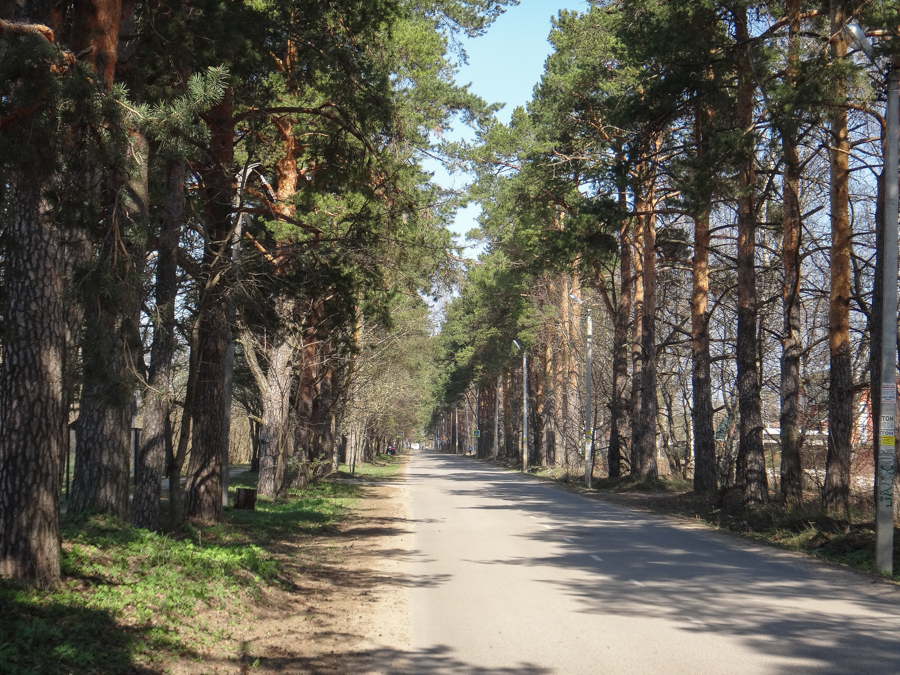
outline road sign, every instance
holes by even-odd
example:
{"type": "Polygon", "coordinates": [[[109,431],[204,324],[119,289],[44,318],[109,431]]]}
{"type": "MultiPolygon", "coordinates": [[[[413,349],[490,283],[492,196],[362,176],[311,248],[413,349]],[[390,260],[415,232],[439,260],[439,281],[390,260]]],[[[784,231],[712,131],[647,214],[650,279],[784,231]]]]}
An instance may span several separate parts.
{"type": "Polygon", "coordinates": [[[481,434],[480,430],[479,429],[475,429],[473,433],[475,438],[479,438],[481,434]]]}

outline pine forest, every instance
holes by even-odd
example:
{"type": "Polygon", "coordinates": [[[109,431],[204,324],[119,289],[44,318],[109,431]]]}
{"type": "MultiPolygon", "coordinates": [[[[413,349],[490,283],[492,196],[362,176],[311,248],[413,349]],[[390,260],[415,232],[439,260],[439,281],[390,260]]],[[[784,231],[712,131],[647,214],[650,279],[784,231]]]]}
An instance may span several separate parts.
{"type": "MultiPolygon", "coordinates": [[[[878,473],[879,421],[899,412],[883,410],[882,353],[899,352],[897,313],[881,310],[897,272],[884,252],[896,219],[896,138],[887,105],[891,72],[900,67],[900,4],[893,0],[593,0],[554,16],[544,70],[531,99],[504,123],[495,115],[504,103],[478,97],[458,76],[466,40],[483,35],[518,0],[0,0],[0,607],[23,607],[74,579],[91,532],[136,541],[205,540],[236,517],[233,467],[246,466],[261,504],[282,505],[343,484],[329,481],[414,444],[596,489],[679,490],[705,506],[780,519],[828,519],[856,535],[872,560],[876,502],[890,503],[900,524],[900,478],[878,473]],[[481,208],[466,249],[448,228],[468,203],[481,208]],[[445,188],[434,176],[436,165],[468,178],[462,189],[445,188]],[[883,350],[884,321],[890,322],[890,347],[883,350]]],[[[0,619],[0,661],[22,657],[0,619]]],[[[47,672],[138,672],[108,664],[95,671],[68,665],[47,672]]],[[[264,553],[249,567],[265,578],[264,553]]]]}

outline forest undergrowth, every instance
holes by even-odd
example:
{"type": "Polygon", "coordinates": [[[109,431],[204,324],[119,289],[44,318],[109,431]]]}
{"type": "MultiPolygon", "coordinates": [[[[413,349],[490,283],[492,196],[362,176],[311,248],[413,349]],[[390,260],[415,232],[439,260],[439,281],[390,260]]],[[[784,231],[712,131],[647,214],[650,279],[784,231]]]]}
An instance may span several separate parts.
{"type": "MultiPolygon", "coordinates": [[[[288,490],[284,497],[273,500],[259,498],[254,512],[226,509],[223,521],[212,526],[186,525],[172,533],[152,533],[99,516],[62,516],[62,579],[57,588],[40,590],[0,579],[0,671],[7,675],[29,674],[72,675],[164,672],[172,660],[185,659],[200,662],[221,643],[236,640],[237,629],[252,618],[267,591],[292,587],[298,574],[317,565],[323,546],[309,547],[309,542],[336,535],[335,526],[349,513],[360,489],[342,483],[322,482],[303,490],[288,490]]],[[[231,487],[255,487],[257,475],[248,471],[233,479],[231,487]]],[[[356,472],[365,476],[365,465],[356,472]]]]}

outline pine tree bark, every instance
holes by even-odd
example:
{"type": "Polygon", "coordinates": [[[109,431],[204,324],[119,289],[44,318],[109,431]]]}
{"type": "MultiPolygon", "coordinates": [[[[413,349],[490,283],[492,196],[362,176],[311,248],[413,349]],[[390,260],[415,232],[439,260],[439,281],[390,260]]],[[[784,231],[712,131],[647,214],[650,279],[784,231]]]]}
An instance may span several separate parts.
{"type": "Polygon", "coordinates": [[[143,242],[146,231],[149,206],[148,177],[148,150],[146,142],[140,134],[132,132],[130,152],[135,162],[121,188],[112,180],[114,212],[108,219],[111,225],[101,246],[96,264],[83,285],[97,291],[84,298],[83,382],[79,415],[76,425],[77,451],[69,508],[70,513],[99,512],[123,520],[127,519],[129,507],[129,485],[132,448],[133,394],[137,382],[134,372],[134,355],[142,353],[139,329],[145,252],[143,242]]]}
{"type": "MultiPolygon", "coordinates": [[[[711,237],[710,228],[710,215],[713,196],[710,187],[705,187],[700,199],[694,219],[694,254],[692,262],[691,326],[692,352],[692,383],[691,442],[694,458],[694,491],[699,494],[711,494],[717,490],[715,439],[713,418],[709,320],[709,261],[711,237]]],[[[698,100],[695,105],[695,138],[697,159],[707,172],[712,161],[709,156],[709,136],[712,123],[712,112],[706,103],[698,100]]],[[[708,79],[714,78],[710,71],[708,79]]]]}
{"type": "Polygon", "coordinates": [[[740,444],[737,462],[737,481],[742,490],[744,503],[762,503],[768,501],[768,484],[762,435],[762,416],[761,393],[756,347],[758,314],[755,267],[756,219],[756,177],[754,163],[754,84],[747,7],[739,3],[734,10],[736,63],[738,79],[736,109],[736,120],[738,128],[744,131],[743,146],[738,151],[739,173],[737,269],[738,293],[738,311],[736,356],[740,421],[740,444]]]}
{"type": "Polygon", "coordinates": [[[703,494],[714,493],[717,488],[712,396],[709,321],[710,315],[708,307],[709,295],[709,257],[710,235],[709,212],[703,212],[694,219],[695,230],[692,275],[691,319],[692,325],[692,428],[694,459],[694,491],[703,494]]]}
{"type": "Polygon", "coordinates": [[[60,495],[60,459],[67,433],[62,381],[65,343],[63,294],[64,264],[62,237],[49,205],[42,198],[39,189],[46,177],[23,172],[15,175],[9,195],[9,224],[6,230],[4,285],[6,296],[2,362],[0,366],[0,577],[31,579],[43,588],[58,583],[60,571],[59,519],[60,495]]]}
{"type": "MultiPolygon", "coordinates": [[[[801,215],[799,197],[801,173],[800,159],[796,143],[797,123],[792,110],[788,118],[778,124],[784,158],[783,181],[783,233],[782,256],[784,268],[784,277],[782,289],[783,327],[782,341],[780,438],[781,442],[780,499],[786,505],[798,507],[802,502],[801,438],[799,420],[800,398],[800,361],[802,350],[800,335],[800,289],[801,271],[800,267],[801,215]]],[[[786,13],[789,21],[787,66],[784,85],[796,87],[800,55],[800,0],[787,0],[786,13]]]]}
{"type": "Polygon", "coordinates": [[[177,344],[175,310],[177,291],[177,252],[184,212],[185,194],[184,190],[185,166],[181,160],[171,164],[166,170],[166,185],[167,197],[163,209],[157,254],[154,329],[150,352],[150,363],[148,375],[148,388],[144,397],[143,424],[142,436],[135,469],[135,490],[132,505],[131,522],[134,526],[150,530],[160,529],[160,515],[161,480],[166,467],[167,443],[171,444],[171,426],[170,421],[174,372],[173,365],[177,344]]]}
{"type": "MultiPolygon", "coordinates": [[[[846,109],[838,105],[832,113],[830,126],[831,140],[830,191],[832,245],[830,255],[831,283],[829,301],[829,347],[831,363],[829,379],[828,443],[826,459],[826,474],[823,492],[823,503],[828,510],[849,511],[850,464],[853,417],[853,387],[852,358],[849,330],[851,280],[850,276],[851,232],[849,212],[849,165],[850,143],[846,109]]],[[[831,55],[834,60],[844,59],[848,50],[840,32],[848,17],[841,0],[831,0],[831,27],[834,38],[831,44],[831,55]]],[[[840,99],[847,89],[845,83],[839,83],[836,94],[840,99]]]]}
{"type": "MultiPolygon", "coordinates": [[[[610,440],[608,451],[608,469],[610,477],[620,477],[622,457],[629,452],[629,426],[628,402],[626,396],[629,384],[628,371],[628,328],[632,310],[632,260],[631,221],[627,218],[622,221],[620,233],[619,298],[614,319],[613,352],[612,356],[613,388],[610,440]]],[[[623,213],[627,211],[627,192],[622,188],[619,193],[619,206],[623,213]]]]}
{"type": "Polygon", "coordinates": [[[653,183],[655,177],[651,175],[646,178],[647,199],[645,205],[650,212],[642,218],[643,222],[642,280],[644,291],[644,306],[641,318],[641,350],[642,354],[641,387],[640,425],[642,429],[639,446],[640,462],[635,473],[642,478],[658,478],[657,454],[658,378],[656,340],[656,292],[657,276],[656,253],[656,219],[653,210],[655,206],[653,183]]]}
{"type": "Polygon", "coordinates": [[[201,274],[201,289],[196,391],[194,406],[191,454],[185,498],[185,517],[205,522],[218,522],[222,508],[222,449],[225,443],[225,412],[223,403],[225,388],[225,363],[228,329],[228,293],[221,281],[226,266],[230,264],[232,243],[234,122],[233,117],[233,91],[228,88],[221,102],[211,108],[205,117],[210,131],[209,160],[201,169],[207,237],[201,274]]]}
{"type": "Polygon", "coordinates": [[[535,417],[537,421],[537,427],[532,430],[534,441],[535,454],[534,461],[541,464],[542,458],[551,458],[555,448],[553,433],[553,422],[554,396],[552,392],[552,385],[555,375],[555,366],[552,349],[548,341],[536,348],[538,356],[536,360],[534,385],[535,391],[535,417]],[[552,393],[547,393],[548,388],[552,393]]]}
{"type": "MultiPolygon", "coordinates": [[[[634,284],[633,323],[631,327],[631,397],[630,401],[631,417],[631,475],[641,475],[641,452],[645,430],[641,413],[642,409],[643,380],[642,376],[643,358],[641,339],[645,301],[643,275],[644,230],[640,217],[634,217],[634,237],[633,248],[634,284]]],[[[635,211],[643,211],[647,207],[636,198],[635,203],[635,211]]]]}
{"type": "MultiPolygon", "coordinates": [[[[275,497],[283,487],[285,466],[284,449],[287,443],[288,421],[292,383],[291,365],[295,349],[283,327],[273,336],[271,349],[267,352],[268,368],[264,375],[258,367],[251,365],[259,387],[263,412],[260,438],[258,491],[261,496],[275,497]]],[[[296,301],[282,296],[276,300],[276,311],[280,317],[292,318],[296,301]]],[[[256,357],[251,355],[245,339],[245,350],[254,362],[256,357]]]]}

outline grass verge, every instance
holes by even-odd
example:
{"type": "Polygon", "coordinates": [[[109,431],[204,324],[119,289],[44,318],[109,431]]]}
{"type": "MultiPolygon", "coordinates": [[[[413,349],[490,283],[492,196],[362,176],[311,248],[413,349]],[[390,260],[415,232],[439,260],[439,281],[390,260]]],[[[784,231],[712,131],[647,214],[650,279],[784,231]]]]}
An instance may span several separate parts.
{"type": "MultiPolygon", "coordinates": [[[[141,530],[101,517],[62,516],[62,581],[57,589],[37,590],[0,579],[0,671],[6,675],[31,674],[64,675],[162,673],[168,661],[182,656],[202,661],[212,643],[229,639],[267,587],[289,583],[277,547],[311,534],[327,534],[328,528],[346,514],[358,489],[352,485],[323,483],[301,491],[291,491],[281,500],[258,499],[256,512],[226,510],[222,522],[208,527],[185,526],[181,531],[164,535],[141,530]]],[[[256,475],[245,473],[232,482],[232,487],[256,486],[256,475]]]]}
{"type": "Polygon", "coordinates": [[[369,463],[357,464],[354,473],[350,474],[350,466],[341,463],[338,474],[343,478],[372,481],[393,480],[401,474],[402,465],[405,460],[403,455],[396,455],[378,454],[373,462],[369,463]]]}

